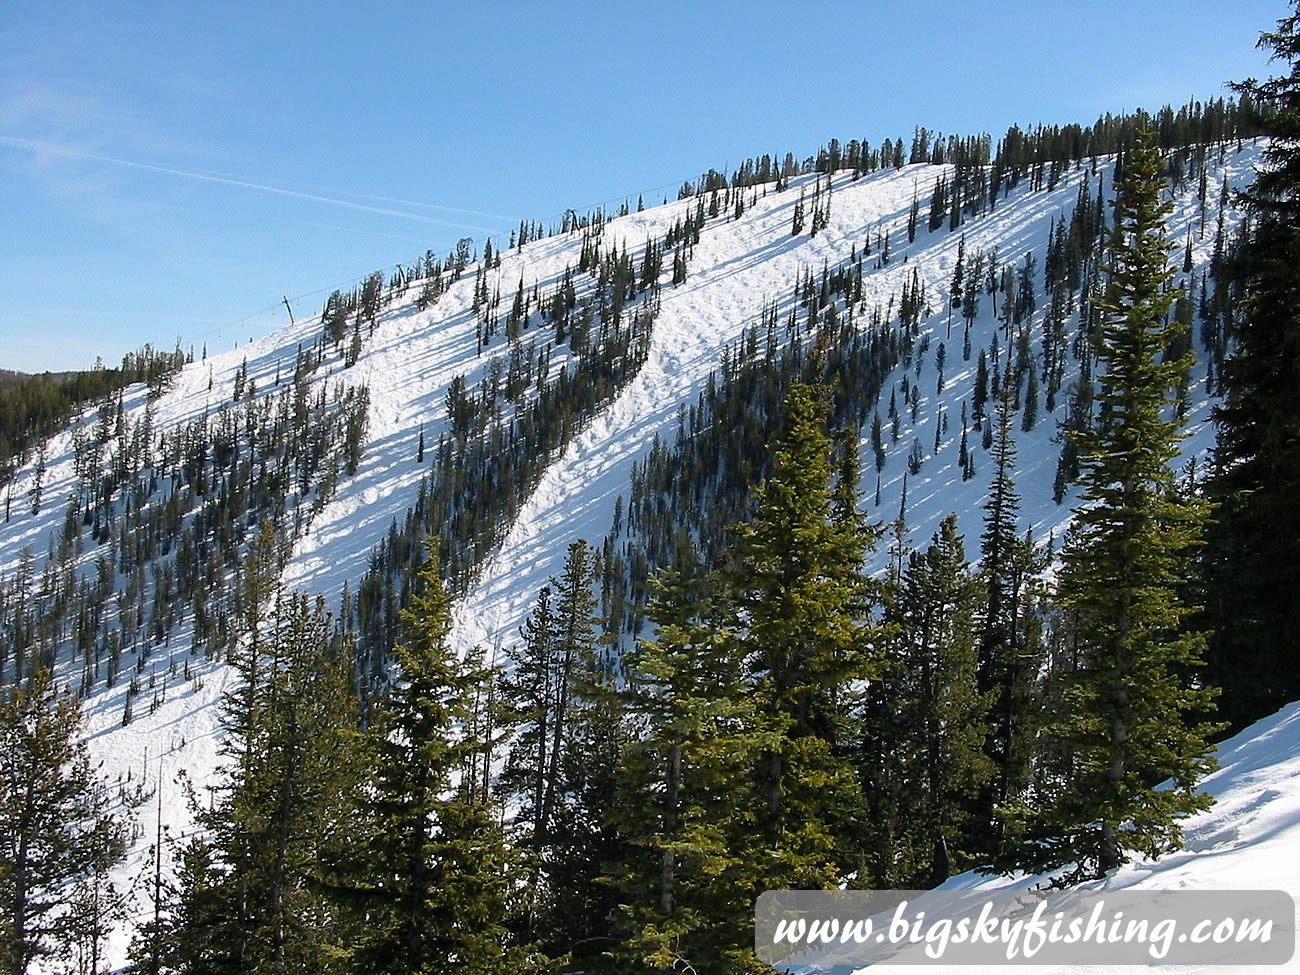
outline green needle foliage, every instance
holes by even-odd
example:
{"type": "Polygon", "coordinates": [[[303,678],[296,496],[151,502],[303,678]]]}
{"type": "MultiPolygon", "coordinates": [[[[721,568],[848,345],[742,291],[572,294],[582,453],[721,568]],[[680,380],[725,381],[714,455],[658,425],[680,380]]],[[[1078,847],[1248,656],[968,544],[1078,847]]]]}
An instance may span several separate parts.
{"type": "Polygon", "coordinates": [[[106,788],[96,779],[85,743],[80,739],[81,716],[75,699],[60,695],[48,670],[39,669],[0,706],[0,958],[8,975],[23,975],[36,961],[67,960],[78,938],[89,924],[98,927],[103,921],[68,906],[81,900],[78,894],[124,856],[128,823],[112,814],[106,788]]]}
{"type": "Polygon", "coordinates": [[[627,658],[628,680],[623,698],[625,711],[639,734],[626,745],[620,760],[618,801],[611,818],[635,852],[608,873],[623,895],[619,921],[624,937],[618,956],[633,970],[676,971],[685,963],[700,974],[742,971],[757,963],[750,948],[755,868],[738,854],[741,839],[756,829],[759,805],[751,768],[765,743],[724,616],[724,596],[713,578],[703,573],[687,541],[676,565],[664,570],[651,581],[654,593],[648,613],[657,627],[655,640],[643,640],[627,658]]]}
{"type": "Polygon", "coordinates": [[[1218,507],[1208,537],[1205,578],[1208,624],[1214,631],[1209,655],[1210,678],[1224,687],[1223,715],[1235,730],[1300,696],[1300,662],[1295,634],[1300,630],[1300,603],[1294,596],[1300,581],[1300,516],[1295,502],[1300,486],[1300,5],[1293,2],[1293,13],[1260,38],[1259,46],[1290,66],[1290,73],[1261,83],[1249,81],[1233,87],[1259,107],[1259,123],[1271,140],[1263,153],[1268,163],[1241,201],[1253,219],[1250,231],[1226,269],[1235,289],[1236,348],[1219,378],[1226,401],[1214,412],[1218,431],[1214,471],[1206,490],[1218,507]]]}
{"type": "Polygon", "coordinates": [[[1115,230],[1109,253],[1110,282],[1099,344],[1100,416],[1094,432],[1079,434],[1083,505],[1064,550],[1058,598],[1075,620],[1078,668],[1068,679],[1065,710],[1048,729],[1048,737],[1060,740],[1071,754],[1071,766],[1051,796],[1007,811],[1027,840],[1014,857],[1022,868],[1038,871],[1073,866],[1066,879],[1099,878],[1137,853],[1154,858],[1181,846],[1180,818],[1208,807],[1211,798],[1195,791],[1196,781],[1214,767],[1206,737],[1211,729],[1189,717],[1210,708],[1214,692],[1189,680],[1205,644],[1205,635],[1187,628],[1192,609],[1179,595],[1208,513],[1203,501],[1178,495],[1171,466],[1180,439],[1170,396],[1184,364],[1159,361],[1169,342],[1168,310],[1174,297],[1164,219],[1172,206],[1163,199],[1158,155],[1145,138],[1127,156],[1115,206],[1115,230]],[[1173,779],[1171,788],[1155,788],[1164,779],[1173,779]]]}
{"type": "Polygon", "coordinates": [[[388,973],[489,973],[529,970],[527,951],[510,943],[507,926],[513,914],[522,872],[517,856],[508,849],[498,817],[471,773],[480,755],[494,743],[472,733],[485,727],[478,714],[494,675],[474,652],[459,660],[449,644],[451,600],[443,587],[436,557],[428,559],[418,573],[410,605],[401,615],[409,638],[392,650],[398,668],[393,693],[379,708],[374,735],[375,769],[361,804],[365,849],[356,851],[351,863],[363,880],[347,891],[364,918],[353,960],[359,970],[388,973]]]}
{"type": "Polygon", "coordinates": [[[761,753],[756,771],[760,784],[762,814],[753,841],[765,845],[766,887],[816,887],[834,883],[840,869],[850,858],[839,842],[857,832],[850,824],[861,807],[861,795],[844,747],[850,739],[851,692],[855,684],[879,671],[873,647],[874,631],[865,622],[873,594],[861,567],[873,538],[857,517],[837,516],[825,404],[815,387],[795,382],[783,402],[783,426],[774,445],[771,474],[758,493],[757,513],[750,524],[737,526],[726,577],[733,599],[738,648],[750,668],[756,712],[767,733],[779,737],[761,753]]]}

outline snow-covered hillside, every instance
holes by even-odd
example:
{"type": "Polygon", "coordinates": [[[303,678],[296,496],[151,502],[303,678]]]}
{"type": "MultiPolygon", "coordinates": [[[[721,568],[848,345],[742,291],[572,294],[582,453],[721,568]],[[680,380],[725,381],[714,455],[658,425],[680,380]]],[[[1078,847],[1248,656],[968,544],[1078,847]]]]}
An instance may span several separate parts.
{"type": "MultiPolygon", "coordinates": [[[[1300,898],[1296,864],[1300,862],[1300,704],[1292,704],[1219,745],[1219,770],[1204,780],[1200,787],[1215,798],[1215,805],[1207,812],[1188,819],[1184,826],[1184,850],[1153,862],[1141,860],[1120,869],[1105,881],[1084,886],[1089,890],[1280,890],[1300,898]]],[[[971,873],[952,878],[943,888],[950,890],[992,890],[1030,887],[1044,878],[989,879],[971,873]]],[[[1260,971],[1258,967],[1215,966],[1212,971],[1225,973],[1260,971]]],[[[1300,958],[1294,957],[1281,971],[1300,971],[1300,958]]],[[[1070,968],[1045,970],[1065,975],[1070,968]]]]}
{"type": "MultiPolygon", "coordinates": [[[[916,164],[854,178],[847,172],[834,175],[829,224],[815,235],[791,233],[792,213],[818,177],[794,177],[782,191],[760,189],[740,218],[718,217],[705,223],[684,284],[664,285],[647,361],[630,384],[583,429],[549,468],[471,590],[456,606],[454,638],[459,646],[499,646],[513,640],[540,586],[560,570],[567,544],[580,536],[596,543],[609,531],[616,497],[627,493],[632,464],[645,457],[656,435],[671,437],[680,407],[694,403],[726,346],[739,340],[773,302],[787,302],[801,275],[843,262],[888,231],[891,260],[877,268],[875,249],[864,279],[863,307],[890,306],[917,269],[935,311],[920,327],[948,345],[944,388],[937,392],[933,347],[919,362],[920,403],[914,424],[905,409],[898,441],[888,444],[877,510],[872,479],[862,507],[887,519],[898,512],[908,449],[919,440],[927,458],[908,484],[907,517],[912,544],[923,544],[949,512],[957,513],[971,553],[979,533],[991,464],[974,436],[976,476],[964,481],[956,461],[962,401],[971,398],[978,355],[999,328],[987,297],[974,323],[971,360],[962,360],[960,314],[947,335],[946,301],[962,235],[967,253],[997,251],[1000,264],[1019,264],[1031,250],[1041,262],[1053,220],[1068,219],[1082,183],[1109,188],[1109,162],[1095,172],[1085,163],[1065,172],[1054,189],[1031,191],[1026,182],[956,232],[919,228],[914,243],[907,243],[908,210],[952,167],[916,164]],[[931,457],[941,407],[951,425],[938,455],[931,457]]],[[[448,426],[444,395],[456,375],[477,381],[501,346],[479,353],[474,307],[477,268],[471,265],[431,309],[418,310],[412,292],[383,310],[355,365],[345,369],[342,355],[327,359],[312,379],[313,388],[365,384],[369,390],[369,432],[362,462],[296,541],[282,578],[287,587],[323,595],[334,609],[346,582],[355,588],[373,548],[413,503],[426,468],[416,461],[420,432],[432,444],[448,426]]],[[[179,771],[200,789],[210,782],[216,758],[219,700],[231,677],[224,665],[193,657],[184,621],[140,672],[156,693],[156,708],[140,707],[123,727],[125,683],[95,687],[84,703],[91,746],[109,779],[145,778],[161,787],[163,816],[175,836],[188,828],[179,771]]],[[[1232,849],[1264,851],[1293,831],[1300,790],[1286,788],[1298,769],[1289,760],[1300,719],[1293,709],[1255,732],[1258,740],[1219,775],[1225,801],[1189,832],[1189,851],[1161,866],[1162,883],[1205,883],[1211,853],[1216,871],[1238,861],[1251,886],[1294,885],[1276,852],[1224,857],[1232,849]],[[1258,773],[1274,784],[1254,790],[1247,761],[1277,766],[1258,773]]],[[[153,407],[152,427],[160,434],[218,410],[242,370],[265,396],[320,334],[319,317],[189,364],[153,407]]],[[[53,560],[65,519],[63,503],[77,488],[71,430],[48,444],[43,489],[48,501],[35,516],[21,503],[0,531],[0,580],[11,580],[26,557],[37,580],[53,560]]],[[[1066,398],[1062,393],[1053,414],[1043,410],[1034,430],[1018,433],[1022,525],[1044,541],[1068,522],[1071,499],[1055,505],[1051,492],[1066,398]]],[[[546,293],[578,262],[584,235],[573,231],[502,250],[499,266],[485,272],[489,288],[512,295],[519,280],[546,293]]],[[[696,210],[694,198],[604,221],[602,251],[637,250],[696,210]]],[[[1195,274],[1209,264],[1214,237],[1214,204],[1204,230],[1195,185],[1178,194],[1168,230],[1174,243],[1191,240],[1195,274]]],[[[1185,454],[1203,454],[1213,440],[1203,361],[1193,372],[1185,454]]],[[[1238,188],[1250,181],[1258,147],[1209,153],[1209,182],[1215,198],[1224,180],[1238,188]]],[[[155,828],[148,810],[127,873],[139,873],[155,828]]],[[[146,389],[136,386],[124,398],[127,415],[138,420],[146,409],[146,389]]],[[[93,579],[97,552],[91,544],[76,562],[76,572],[93,579]]],[[[1126,884],[1157,874],[1137,866],[1124,874],[1126,884]]],[[[75,685],[80,674],[70,658],[60,679],[75,685]]],[[[31,465],[16,475],[20,493],[35,475],[31,465]]],[[[875,469],[864,431],[864,470],[875,469]]],[[[126,935],[121,933],[112,948],[120,958],[126,935]]]]}
{"type": "MultiPolygon", "coordinates": [[[[1300,899],[1296,865],[1300,860],[1300,706],[1297,702],[1260,721],[1218,746],[1219,770],[1205,779],[1200,787],[1216,799],[1213,808],[1184,822],[1184,850],[1152,862],[1141,857],[1104,880],[1081,885],[1079,891],[1282,891],[1300,899]]],[[[968,873],[950,878],[938,891],[1005,893],[1029,889],[1051,878],[1045,876],[997,877],[968,873]]],[[[1016,965],[981,967],[979,971],[1034,972],[1043,975],[1093,975],[1130,970],[1122,966],[1016,965]]],[[[1300,972],[1300,957],[1278,967],[1222,965],[1168,968],[1179,971],[1211,971],[1225,975],[1264,971],[1300,972]]],[[[923,969],[936,975],[955,975],[973,970],[968,966],[932,964],[923,969]]],[[[914,965],[882,965],[861,970],[896,975],[918,971],[914,965]]],[[[922,897],[909,906],[913,918],[927,907],[922,897]]],[[[1278,938],[1294,937],[1296,926],[1288,933],[1278,931],[1278,938]]]]}

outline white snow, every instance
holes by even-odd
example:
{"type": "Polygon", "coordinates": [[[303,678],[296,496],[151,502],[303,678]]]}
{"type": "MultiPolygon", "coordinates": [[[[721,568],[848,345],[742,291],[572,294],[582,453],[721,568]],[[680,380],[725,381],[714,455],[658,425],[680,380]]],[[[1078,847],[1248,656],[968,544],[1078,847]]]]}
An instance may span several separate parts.
{"type": "MultiPolygon", "coordinates": [[[[870,240],[873,254],[864,262],[865,307],[886,305],[918,267],[936,314],[922,323],[934,336],[918,381],[923,395],[915,426],[904,409],[902,434],[888,449],[879,509],[873,508],[874,464],[864,434],[864,509],[883,519],[897,514],[907,453],[915,436],[927,454],[921,473],[907,480],[910,543],[923,546],[948,512],[956,512],[972,559],[976,554],[991,463],[973,433],[977,475],[963,483],[956,461],[962,399],[970,399],[979,349],[988,346],[995,326],[988,296],[982,296],[969,362],[962,361],[960,317],[947,339],[943,309],[962,231],[968,255],[997,248],[1000,263],[1019,262],[1033,249],[1041,276],[1050,220],[1070,217],[1081,180],[1098,181],[1085,160],[1051,191],[1029,192],[1026,180],[987,215],[969,219],[959,233],[925,230],[930,190],[946,168],[920,164],[852,179],[847,172],[835,176],[830,226],[815,236],[790,236],[792,211],[802,189],[810,194],[815,177],[795,178],[783,192],[767,191],[736,221],[722,216],[706,223],[683,286],[665,284],[648,360],[636,379],[576,437],[547,471],[474,588],[456,605],[454,639],[460,647],[502,645],[514,639],[539,587],[561,569],[567,543],[581,536],[597,545],[609,529],[616,496],[627,493],[632,462],[645,458],[655,435],[671,438],[679,406],[694,403],[725,346],[736,341],[772,301],[787,302],[802,272],[836,265],[870,240]],[[950,429],[938,457],[930,457],[938,405],[947,411],[950,429]],[[948,341],[945,389],[936,396],[934,353],[939,341],[948,341]],[[915,192],[923,202],[916,242],[906,243],[907,215],[915,192]],[[890,230],[891,263],[875,270],[877,231],[890,230]]],[[[297,542],[283,577],[288,587],[325,595],[334,609],[345,580],[356,587],[373,546],[413,502],[423,468],[414,460],[420,424],[430,448],[445,427],[444,395],[452,377],[463,373],[472,387],[491,357],[477,355],[472,305],[475,265],[433,307],[421,313],[413,304],[418,285],[382,313],[357,365],[344,371],[340,358],[329,359],[312,381],[370,385],[370,426],[363,463],[297,542]]],[[[1224,749],[1225,767],[1210,783],[1222,801],[1188,830],[1188,852],[1122,873],[1123,883],[1276,885],[1295,890],[1287,865],[1300,863],[1296,745],[1300,714],[1292,708],[1224,749]]],[[[121,727],[125,676],[114,689],[97,688],[85,702],[89,741],[109,780],[145,774],[162,785],[164,819],[174,836],[190,828],[177,773],[184,770],[199,789],[212,780],[218,732],[218,700],[230,677],[224,665],[189,658],[196,680],[167,675],[169,661],[184,662],[190,645],[188,623],[152,655],[143,674],[168,683],[164,702],[149,714],[149,690],[138,697],[133,723],[121,727]]],[[[235,374],[244,359],[261,395],[274,392],[277,370],[289,382],[297,348],[312,346],[321,325],[315,317],[188,365],[156,406],[156,429],[167,430],[228,403],[235,374]]],[[[72,437],[64,432],[49,442],[44,507],[35,517],[24,502],[33,467],[18,472],[11,522],[0,527],[0,580],[11,581],[25,549],[31,550],[36,583],[61,530],[67,498],[74,489],[72,437]]],[[[1064,389],[1053,415],[1042,408],[1035,431],[1017,434],[1022,523],[1041,541],[1067,524],[1072,497],[1059,507],[1050,499],[1057,452],[1056,426],[1066,413],[1064,389]]],[[[520,278],[546,292],[578,258],[582,236],[568,233],[504,251],[487,281],[509,301],[520,278]]],[[[1197,270],[1206,266],[1213,245],[1216,190],[1225,177],[1238,188],[1250,180],[1259,147],[1209,154],[1211,198],[1205,235],[1200,237],[1195,186],[1184,186],[1168,227],[1175,246],[1192,230],[1197,270]]],[[[658,239],[696,203],[686,199],[606,221],[601,252],[658,239]]],[[[1213,441],[1202,354],[1194,376],[1184,455],[1204,453],[1213,441]]],[[[150,802],[124,875],[135,876],[143,866],[155,830],[150,802]]],[[[145,390],[136,386],[125,397],[132,422],[144,414],[145,390]]],[[[94,573],[95,546],[89,540],[79,570],[94,573]]],[[[122,958],[128,934],[119,931],[111,943],[112,958],[122,958]]],[[[70,660],[60,679],[75,683],[79,670],[70,660]]],[[[134,660],[124,653],[123,675],[134,660]]]]}
{"type": "MultiPolygon", "coordinates": [[[[1077,889],[1104,891],[1134,890],[1283,891],[1300,899],[1300,752],[1300,703],[1293,703],[1220,744],[1217,756],[1220,768],[1198,786],[1215,798],[1214,807],[1183,822],[1185,849],[1153,861],[1140,859],[1119,869],[1105,880],[1082,885],[1077,889]]],[[[969,873],[951,878],[940,890],[999,891],[1027,889],[1046,880],[1047,876],[996,878],[969,873]]],[[[1132,967],[1011,965],[981,971],[1032,973],[1039,975],[1102,975],[1130,971],[1132,967]]],[[[1265,971],[1300,972],[1300,956],[1295,956],[1285,965],[1264,967],[1243,965],[1171,966],[1166,970],[1234,975],[1265,971]]],[[[880,965],[861,971],[899,975],[917,971],[916,966],[880,965]]],[[[967,967],[936,965],[922,969],[933,975],[955,975],[972,970],[967,967]]],[[[911,906],[915,912],[924,908],[919,901],[911,906]]]]}

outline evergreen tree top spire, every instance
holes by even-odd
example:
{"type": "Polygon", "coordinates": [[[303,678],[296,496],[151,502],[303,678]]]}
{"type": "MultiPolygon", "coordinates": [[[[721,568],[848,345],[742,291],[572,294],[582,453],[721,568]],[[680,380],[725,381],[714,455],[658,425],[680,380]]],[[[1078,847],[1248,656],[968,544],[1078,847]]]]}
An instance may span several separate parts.
{"type": "Polygon", "coordinates": [[[1247,207],[1261,213],[1272,213],[1295,222],[1300,215],[1300,0],[1292,0],[1292,13],[1278,21],[1276,30],[1262,32],[1256,46],[1262,50],[1271,50],[1270,61],[1289,62],[1289,74],[1259,82],[1252,78],[1231,86],[1242,98],[1253,118],[1272,139],[1263,152],[1269,167],[1258,172],[1255,183],[1241,198],[1247,207]]]}

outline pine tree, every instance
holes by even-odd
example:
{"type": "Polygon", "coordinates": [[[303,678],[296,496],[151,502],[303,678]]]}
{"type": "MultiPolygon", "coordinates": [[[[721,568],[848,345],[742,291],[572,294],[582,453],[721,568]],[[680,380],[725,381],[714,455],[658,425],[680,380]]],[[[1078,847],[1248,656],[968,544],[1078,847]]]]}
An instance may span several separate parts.
{"type": "Polygon", "coordinates": [[[1054,482],[1053,499],[1058,504],[1062,504],[1069,485],[1077,479],[1079,473],[1078,438],[1090,429],[1092,421],[1093,384],[1091,379],[1080,375],[1070,389],[1066,418],[1062,430],[1062,444],[1054,482]]]}
{"type": "Polygon", "coordinates": [[[941,226],[947,213],[947,182],[943,176],[937,176],[931,198],[928,223],[928,229],[932,232],[941,226]]]}
{"type": "Polygon", "coordinates": [[[224,702],[223,779],[207,805],[194,798],[195,819],[207,837],[194,840],[185,855],[192,869],[184,873],[176,914],[186,922],[172,931],[183,952],[202,944],[206,951],[196,961],[200,970],[213,972],[335,970],[346,934],[340,914],[321,888],[321,863],[337,859],[350,834],[350,797],[357,781],[359,757],[350,738],[356,710],[348,695],[347,663],[332,654],[332,623],[319,598],[313,605],[304,595],[276,594],[269,620],[269,638],[234,658],[239,681],[224,702]]]}
{"type": "MultiPolygon", "coordinates": [[[[965,274],[965,284],[961,298],[962,314],[966,324],[966,336],[965,343],[969,346],[969,332],[979,312],[979,298],[984,286],[985,269],[984,271],[985,253],[981,250],[977,250],[974,258],[965,274]]],[[[964,353],[964,360],[969,360],[969,350],[964,353]]]]}
{"type": "Polygon", "coordinates": [[[754,874],[762,868],[738,855],[761,807],[750,765],[758,760],[761,743],[749,694],[727,625],[718,582],[703,573],[688,540],[683,541],[676,564],[653,578],[649,617],[656,625],[655,640],[644,640],[628,656],[624,706],[632,723],[643,731],[627,743],[620,758],[617,802],[611,818],[636,853],[608,873],[621,892],[617,929],[622,936],[617,952],[624,971],[650,965],[657,971],[732,972],[752,963],[752,901],[746,892],[762,880],[754,874]]]}
{"type": "Polygon", "coordinates": [[[443,587],[437,558],[428,558],[419,571],[410,604],[401,614],[408,639],[392,650],[397,667],[392,694],[378,708],[374,729],[374,767],[372,784],[363,801],[364,844],[353,850],[352,862],[364,864],[360,882],[347,887],[345,900],[360,912],[359,942],[352,951],[353,964],[367,970],[393,973],[522,971],[534,961],[525,948],[510,944],[508,924],[522,879],[521,865],[508,848],[498,817],[468,772],[476,757],[495,743],[474,736],[476,711],[493,676],[476,650],[459,660],[449,644],[451,600],[443,587]]]}
{"type": "Polygon", "coordinates": [[[891,746],[900,754],[903,767],[893,770],[915,785],[910,809],[903,809],[904,846],[916,857],[911,876],[892,878],[907,885],[930,886],[945,881],[954,870],[965,869],[987,824],[971,821],[968,798],[993,776],[993,764],[983,752],[991,693],[977,690],[976,609],[980,585],[969,570],[954,514],[947,517],[924,553],[912,552],[886,619],[896,625],[898,654],[897,680],[890,682],[889,693],[895,708],[901,738],[891,746]]]}
{"type": "Polygon", "coordinates": [[[111,807],[106,787],[96,777],[81,733],[81,715],[74,698],[59,695],[49,670],[38,669],[23,686],[16,686],[0,710],[0,933],[0,956],[9,975],[22,975],[42,960],[67,961],[78,937],[85,933],[87,918],[74,907],[80,891],[96,880],[95,871],[123,859],[130,820],[111,807]]]}
{"type": "Polygon", "coordinates": [[[1043,567],[1030,538],[1022,540],[1017,535],[1019,496],[1012,475],[1017,460],[1009,386],[1003,385],[996,414],[986,430],[997,430],[989,446],[995,467],[986,503],[979,575],[984,594],[979,617],[977,687],[988,698],[988,734],[983,747],[993,766],[993,776],[973,801],[973,821],[982,825],[980,851],[994,857],[1001,846],[1003,829],[996,808],[1019,796],[1028,781],[1033,737],[1036,730],[1028,715],[1034,710],[1036,679],[1042,655],[1032,607],[1037,575],[1043,567]]]}
{"type": "Polygon", "coordinates": [[[618,904],[617,892],[601,880],[602,863],[624,861],[630,854],[608,814],[615,800],[618,759],[626,736],[626,723],[616,695],[616,668],[607,643],[599,636],[602,625],[592,588],[600,573],[599,554],[582,539],[570,544],[563,573],[556,581],[556,648],[560,658],[571,663],[564,720],[556,723],[551,756],[556,774],[546,782],[551,791],[543,796],[548,838],[543,878],[547,896],[545,928],[551,955],[564,954],[580,967],[592,964],[606,948],[612,933],[611,916],[618,904]]]}
{"type": "Polygon", "coordinates": [[[592,586],[597,574],[597,554],[583,539],[570,544],[563,573],[540,592],[536,608],[523,629],[524,644],[507,652],[515,662],[515,673],[504,683],[503,698],[516,734],[502,782],[502,790],[520,800],[513,842],[529,852],[528,898],[524,922],[530,938],[544,945],[551,954],[590,959],[605,949],[609,932],[608,916],[615,905],[613,888],[598,881],[602,861],[621,859],[620,840],[605,815],[614,796],[616,763],[624,729],[612,694],[613,666],[601,642],[592,586]]]}
{"type": "Polygon", "coordinates": [[[1165,287],[1172,276],[1164,219],[1172,205],[1162,200],[1158,154],[1144,138],[1129,154],[1115,204],[1115,230],[1109,254],[1110,279],[1099,351],[1101,416],[1093,433],[1081,441],[1083,504],[1064,550],[1058,598],[1075,619],[1079,666],[1067,687],[1066,706],[1048,732],[1072,753],[1074,767],[1048,802],[1010,814],[1031,840],[1016,852],[1020,867],[1049,871],[1073,864],[1069,879],[1100,877],[1128,860],[1131,850],[1154,858],[1180,847],[1179,819],[1209,806],[1209,797],[1195,792],[1196,781],[1212,767],[1206,727],[1188,717],[1209,707],[1213,693],[1190,682],[1205,636],[1187,627],[1191,609],[1179,596],[1206,515],[1202,502],[1177,495],[1169,463],[1177,454],[1178,424],[1163,418],[1179,365],[1158,361],[1167,341],[1167,312],[1174,295],[1165,287]],[[1173,778],[1172,789],[1154,788],[1164,778],[1173,778]]]}
{"type": "Polygon", "coordinates": [[[953,309],[960,306],[962,300],[965,271],[965,234],[959,239],[957,257],[952,280],[949,290],[947,332],[950,336],[952,313],[953,309]]]}
{"type": "Polygon", "coordinates": [[[30,509],[33,516],[39,514],[42,502],[43,483],[47,468],[46,454],[47,448],[46,441],[42,438],[37,446],[37,455],[35,460],[31,486],[28,493],[30,509]]]}
{"type": "Polygon", "coordinates": [[[345,368],[349,368],[358,362],[362,351],[362,338],[360,329],[361,321],[359,317],[354,323],[353,329],[348,349],[345,357],[344,364],[345,368]]]}
{"type": "Polygon", "coordinates": [[[829,438],[824,430],[826,408],[812,386],[793,384],[783,402],[783,424],[774,447],[771,473],[758,493],[757,511],[752,523],[735,527],[736,540],[729,554],[728,583],[734,599],[739,646],[750,666],[759,721],[773,735],[756,768],[763,807],[754,841],[764,852],[752,854],[767,862],[766,886],[822,886],[833,882],[844,859],[836,827],[860,801],[851,768],[837,751],[849,738],[847,696],[852,683],[872,674],[865,623],[871,593],[862,573],[864,555],[875,536],[833,517],[829,438]]]}
{"type": "Polygon", "coordinates": [[[1300,277],[1300,238],[1294,230],[1300,220],[1300,5],[1292,1],[1292,13],[1260,38],[1259,46],[1290,67],[1290,73],[1261,83],[1248,81],[1235,86],[1244,100],[1267,110],[1251,119],[1270,139],[1255,182],[1240,200],[1253,218],[1248,234],[1225,269],[1236,291],[1236,350],[1217,372],[1224,401],[1214,412],[1218,432],[1214,469],[1205,489],[1218,507],[1207,535],[1204,594],[1208,626],[1213,630],[1208,657],[1210,679],[1225,687],[1221,708],[1234,730],[1300,696],[1300,667],[1295,634],[1300,631],[1300,609],[1293,598],[1300,564],[1300,528],[1295,501],[1300,485],[1300,277]]]}
{"type": "MultiPolygon", "coordinates": [[[[516,846],[529,851],[530,889],[536,896],[549,831],[542,817],[554,731],[568,707],[567,689],[560,699],[561,687],[567,687],[572,668],[557,651],[556,626],[551,586],[543,586],[528,618],[520,630],[523,643],[506,650],[511,663],[509,675],[504,679],[501,693],[507,721],[515,730],[501,782],[502,793],[518,801],[513,839],[516,846]]],[[[538,908],[531,904],[526,910],[525,925],[533,925],[538,908]]]]}
{"type": "Polygon", "coordinates": [[[1028,379],[1022,417],[1022,430],[1027,432],[1032,430],[1036,424],[1039,404],[1039,384],[1037,371],[1035,363],[1030,363],[1028,370],[1028,379]]]}
{"type": "Polygon", "coordinates": [[[886,454],[883,441],[881,418],[878,410],[874,415],[871,431],[871,443],[876,471],[880,472],[886,464],[886,454]]]}
{"type": "Polygon", "coordinates": [[[550,586],[542,586],[533,610],[520,629],[522,643],[506,650],[511,666],[502,688],[508,721],[516,730],[501,781],[503,792],[517,801],[519,807],[515,816],[516,844],[532,852],[532,887],[535,891],[548,831],[542,813],[551,754],[553,730],[567,706],[567,689],[561,701],[561,687],[566,687],[573,667],[566,666],[556,647],[556,622],[550,586]]]}
{"type": "Polygon", "coordinates": [[[158,975],[162,973],[209,973],[242,971],[230,958],[231,936],[236,929],[223,876],[216,863],[212,846],[202,839],[192,838],[174,853],[176,881],[154,892],[163,899],[156,906],[155,916],[139,929],[128,951],[136,972],[158,975]]]}

